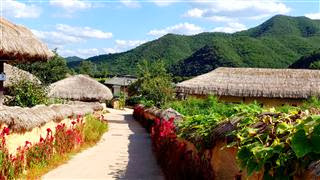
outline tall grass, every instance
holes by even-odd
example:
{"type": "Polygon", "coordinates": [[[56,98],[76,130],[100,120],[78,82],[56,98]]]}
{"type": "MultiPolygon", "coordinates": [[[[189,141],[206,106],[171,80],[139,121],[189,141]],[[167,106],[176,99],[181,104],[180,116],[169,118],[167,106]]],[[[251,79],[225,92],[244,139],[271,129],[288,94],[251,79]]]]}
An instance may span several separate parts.
{"type": "Polygon", "coordinates": [[[87,143],[92,144],[90,143],[95,143],[100,140],[101,136],[108,130],[108,126],[107,123],[103,122],[99,120],[95,117],[92,115],[87,115],[86,118],[84,129],[84,141],[87,143]]]}

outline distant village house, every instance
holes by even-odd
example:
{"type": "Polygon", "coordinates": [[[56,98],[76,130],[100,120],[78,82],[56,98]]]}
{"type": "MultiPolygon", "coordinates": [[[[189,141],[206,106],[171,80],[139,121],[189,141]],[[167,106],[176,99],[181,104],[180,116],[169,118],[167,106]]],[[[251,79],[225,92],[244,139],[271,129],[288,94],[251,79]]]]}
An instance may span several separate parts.
{"type": "Polygon", "coordinates": [[[285,105],[283,104],[297,105],[304,100],[313,96],[320,96],[320,70],[282,69],[254,68],[229,68],[221,67],[210,72],[196,77],[192,79],[177,84],[176,89],[178,95],[184,97],[190,95],[200,97],[204,97],[210,95],[210,94],[218,96],[220,100],[227,102],[251,102],[255,100],[266,106],[285,105]]]}
{"type": "Polygon", "coordinates": [[[126,93],[127,95],[128,91],[128,87],[137,80],[137,78],[133,76],[125,75],[127,76],[116,76],[110,79],[107,79],[104,83],[105,85],[111,89],[114,96],[119,96],[121,92],[126,93]]]}

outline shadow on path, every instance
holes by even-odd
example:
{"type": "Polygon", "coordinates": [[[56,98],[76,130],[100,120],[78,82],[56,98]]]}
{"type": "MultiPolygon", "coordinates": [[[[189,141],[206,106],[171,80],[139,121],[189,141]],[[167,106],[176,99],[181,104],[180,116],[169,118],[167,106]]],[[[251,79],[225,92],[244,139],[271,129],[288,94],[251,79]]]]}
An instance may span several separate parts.
{"type": "Polygon", "coordinates": [[[160,167],[157,165],[155,157],[152,151],[152,148],[150,136],[142,126],[138,122],[134,120],[131,114],[124,114],[124,122],[120,122],[118,121],[114,123],[123,123],[127,124],[131,132],[128,137],[129,142],[128,147],[128,160],[126,168],[123,169],[119,168],[116,169],[108,175],[113,175],[114,178],[119,179],[137,179],[141,180],[145,179],[160,180],[164,179],[160,167]]]}

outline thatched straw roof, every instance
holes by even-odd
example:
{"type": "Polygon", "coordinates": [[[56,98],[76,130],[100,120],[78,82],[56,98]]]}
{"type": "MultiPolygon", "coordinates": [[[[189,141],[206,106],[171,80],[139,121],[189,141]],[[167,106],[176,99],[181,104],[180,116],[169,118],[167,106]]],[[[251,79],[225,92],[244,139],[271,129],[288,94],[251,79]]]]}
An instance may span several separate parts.
{"type": "Polygon", "coordinates": [[[220,96],[252,97],[282,98],[308,98],[312,96],[320,96],[320,70],[307,70],[285,69],[250,68],[217,68],[217,69],[208,73],[201,75],[189,80],[177,84],[176,90],[179,93],[202,95],[213,94],[220,96]]]}
{"type": "Polygon", "coordinates": [[[109,88],[105,86],[97,81],[87,76],[83,75],[75,75],[59,81],[55,83],[54,83],[50,86],[49,95],[50,97],[57,98],[76,100],[83,101],[94,101],[107,100],[111,100],[113,96],[112,93],[109,88]]]}
{"type": "Polygon", "coordinates": [[[11,84],[17,80],[21,79],[25,79],[27,80],[36,82],[40,84],[41,82],[37,77],[30,73],[26,71],[22,70],[18,68],[5,63],[4,64],[4,71],[6,75],[7,79],[8,80],[4,81],[4,87],[8,87],[12,85],[11,84]]]}
{"type": "Polygon", "coordinates": [[[10,60],[31,61],[46,60],[54,56],[53,52],[50,51],[45,44],[41,43],[32,33],[31,31],[26,28],[22,26],[13,24],[0,16],[0,41],[1,39],[0,48],[0,60],[10,60]]]}

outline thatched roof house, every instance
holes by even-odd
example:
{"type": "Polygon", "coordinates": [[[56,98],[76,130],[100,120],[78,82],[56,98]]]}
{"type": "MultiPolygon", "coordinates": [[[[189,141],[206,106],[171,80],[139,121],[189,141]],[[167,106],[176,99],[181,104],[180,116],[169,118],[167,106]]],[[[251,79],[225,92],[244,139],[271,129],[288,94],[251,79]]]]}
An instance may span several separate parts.
{"type": "Polygon", "coordinates": [[[235,99],[237,97],[244,102],[248,99],[278,99],[284,99],[287,101],[291,99],[299,100],[308,98],[312,96],[320,96],[320,70],[307,70],[285,69],[252,68],[226,68],[222,67],[215,70],[186,81],[177,84],[176,91],[179,93],[201,96],[211,94],[219,96],[226,99],[226,97],[235,99]]]}
{"type": "Polygon", "coordinates": [[[128,93],[128,86],[137,81],[137,78],[132,76],[116,76],[110,79],[105,80],[104,84],[110,88],[111,88],[113,95],[116,96],[120,94],[120,92],[128,93]]]}
{"type": "Polygon", "coordinates": [[[30,73],[26,71],[22,70],[18,68],[5,63],[4,64],[4,71],[7,77],[7,79],[8,80],[4,81],[4,87],[9,87],[15,81],[21,79],[25,79],[27,80],[36,82],[40,84],[41,82],[37,77],[30,73]]]}
{"type": "Polygon", "coordinates": [[[46,60],[54,56],[53,52],[48,49],[46,45],[42,43],[33,35],[31,31],[24,27],[19,25],[14,24],[1,17],[0,18],[0,34],[1,38],[0,49],[0,60],[10,60],[29,61],[33,61],[46,60]]]}
{"type": "Polygon", "coordinates": [[[94,79],[93,79],[88,76],[84,75],[76,75],[64,79],[54,83],[50,86],[49,96],[54,98],[58,98],[74,100],[85,101],[93,101],[110,100],[113,98],[112,93],[109,88],[100,83],[94,79]]]}
{"type": "Polygon", "coordinates": [[[42,43],[33,35],[31,31],[26,28],[22,26],[13,24],[2,17],[0,17],[0,106],[3,102],[4,82],[5,80],[9,80],[4,72],[5,67],[4,66],[4,61],[14,60],[19,62],[32,61],[42,61],[47,60],[54,56],[54,53],[48,49],[46,45],[42,43]]]}

